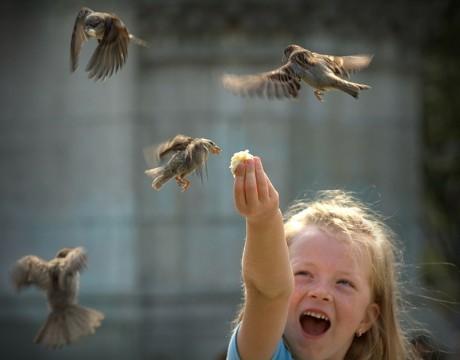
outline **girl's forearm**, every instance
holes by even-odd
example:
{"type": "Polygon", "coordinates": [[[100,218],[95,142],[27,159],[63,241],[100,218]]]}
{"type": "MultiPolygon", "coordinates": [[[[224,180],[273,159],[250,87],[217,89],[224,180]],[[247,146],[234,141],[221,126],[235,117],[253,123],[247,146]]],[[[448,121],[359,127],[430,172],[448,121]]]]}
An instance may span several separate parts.
{"type": "Polygon", "coordinates": [[[293,289],[293,276],[289,261],[288,247],[285,240],[283,222],[281,211],[278,209],[274,214],[262,221],[255,221],[248,219],[246,221],[247,238],[245,244],[243,255],[242,272],[246,288],[255,290],[267,298],[274,298],[282,296],[289,296],[293,289]]]}

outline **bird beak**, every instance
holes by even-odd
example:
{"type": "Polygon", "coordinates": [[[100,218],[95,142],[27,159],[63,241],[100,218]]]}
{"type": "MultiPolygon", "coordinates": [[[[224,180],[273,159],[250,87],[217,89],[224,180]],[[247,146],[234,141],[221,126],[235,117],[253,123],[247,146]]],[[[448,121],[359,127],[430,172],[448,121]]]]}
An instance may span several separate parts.
{"type": "Polygon", "coordinates": [[[212,154],[219,154],[221,152],[221,148],[217,146],[215,146],[210,149],[210,150],[212,154]]]}

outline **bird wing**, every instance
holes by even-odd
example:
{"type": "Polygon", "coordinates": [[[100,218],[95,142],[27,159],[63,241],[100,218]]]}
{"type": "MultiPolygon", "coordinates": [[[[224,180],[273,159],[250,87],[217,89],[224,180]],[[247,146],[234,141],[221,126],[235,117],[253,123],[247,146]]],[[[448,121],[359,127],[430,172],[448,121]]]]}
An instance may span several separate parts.
{"type": "Polygon", "coordinates": [[[195,170],[195,171],[200,177],[203,182],[203,170],[202,172],[203,165],[206,165],[206,161],[208,156],[208,152],[202,144],[199,139],[197,139],[190,143],[185,150],[185,166],[188,170],[188,173],[190,173],[195,170]]]}
{"type": "Polygon", "coordinates": [[[201,183],[203,183],[203,179],[205,176],[207,180],[208,176],[207,161],[208,156],[206,154],[206,159],[199,165],[196,167],[195,172],[200,178],[201,183]]]}
{"type": "Polygon", "coordinates": [[[72,33],[71,40],[70,52],[71,66],[71,71],[73,72],[77,69],[78,65],[78,60],[80,51],[82,46],[84,42],[88,40],[84,30],[85,19],[88,15],[94,11],[86,7],[82,7],[78,13],[76,17],[72,33]]]}
{"type": "Polygon", "coordinates": [[[198,166],[195,170],[195,172],[200,178],[201,183],[203,183],[203,177],[204,179],[203,171],[203,167],[205,170],[204,172],[207,180],[208,176],[207,165],[207,162],[203,162],[205,163],[200,166],[198,166]]]}
{"type": "Polygon", "coordinates": [[[63,272],[67,275],[73,274],[82,271],[86,267],[87,261],[87,257],[85,249],[81,247],[78,247],[71,250],[63,260],[62,268],[63,272]]]}
{"type": "Polygon", "coordinates": [[[48,289],[50,285],[49,267],[48,262],[36,256],[30,255],[22,258],[17,261],[12,270],[11,276],[14,285],[17,290],[19,290],[23,287],[35,285],[44,290],[48,289]]]}
{"type": "Polygon", "coordinates": [[[289,61],[286,64],[275,70],[254,75],[250,75],[240,76],[227,74],[222,76],[222,83],[225,88],[236,94],[243,96],[251,96],[255,95],[260,97],[265,96],[269,98],[280,98],[287,97],[285,98],[297,97],[300,86],[301,79],[297,73],[295,65],[289,61]]]}
{"type": "Polygon", "coordinates": [[[362,70],[368,66],[372,60],[373,56],[371,55],[366,55],[338,56],[323,55],[319,54],[315,54],[324,61],[329,68],[337,75],[344,78],[349,78],[351,73],[362,70]]]}
{"type": "Polygon", "coordinates": [[[103,38],[99,42],[99,44],[91,57],[86,69],[89,73],[89,78],[97,80],[103,80],[115,73],[123,66],[127,59],[128,53],[129,33],[126,27],[118,17],[112,15],[105,17],[105,30],[103,38]]]}
{"type": "Polygon", "coordinates": [[[157,147],[156,154],[159,159],[163,159],[168,153],[173,152],[182,151],[186,149],[193,140],[193,138],[189,136],[178,134],[173,138],[161,144],[157,147]]]}

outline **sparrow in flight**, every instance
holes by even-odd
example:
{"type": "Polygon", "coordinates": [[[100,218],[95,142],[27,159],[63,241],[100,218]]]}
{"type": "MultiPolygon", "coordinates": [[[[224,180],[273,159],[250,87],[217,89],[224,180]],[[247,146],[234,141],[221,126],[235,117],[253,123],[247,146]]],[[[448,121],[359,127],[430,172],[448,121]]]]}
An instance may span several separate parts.
{"type": "Polygon", "coordinates": [[[85,69],[89,74],[89,78],[96,80],[104,80],[120,69],[125,64],[128,54],[128,44],[131,41],[141,46],[147,47],[147,43],[131,34],[120,18],[114,14],[101,12],[96,12],[86,7],[82,7],[78,13],[75,21],[71,39],[70,53],[71,65],[71,71],[74,72],[78,66],[78,60],[81,48],[84,42],[92,38],[97,38],[98,44],[85,69]]]}
{"type": "Polygon", "coordinates": [[[54,259],[47,261],[32,255],[26,256],[18,260],[12,270],[12,280],[15,287],[18,291],[24,287],[35,285],[46,293],[50,311],[46,321],[39,331],[34,340],[35,343],[40,343],[47,347],[58,348],[72,343],[82,336],[93,334],[105,316],[99,311],[77,305],[77,298],[79,286],[79,272],[86,267],[87,258],[84,248],[78,247],[76,248],[64,248],[59,251],[54,259]]]}
{"type": "Polygon", "coordinates": [[[360,90],[369,89],[371,86],[348,81],[351,73],[358,71],[368,66],[373,58],[369,55],[335,56],[319,54],[303,48],[297,45],[290,45],[284,49],[283,65],[275,70],[258,74],[241,76],[233,75],[223,75],[222,80],[223,86],[235,94],[243,96],[247,95],[272,98],[296,98],[300,89],[302,80],[315,89],[314,94],[319,101],[323,101],[323,95],[328,90],[335,89],[343,91],[357,99],[360,90]]]}
{"type": "Polygon", "coordinates": [[[209,153],[218,154],[222,151],[213,141],[203,138],[195,138],[179,134],[173,138],[159,145],[156,150],[156,155],[159,160],[164,160],[167,155],[172,155],[164,166],[160,166],[146,171],[145,172],[149,177],[153,178],[152,186],[155,190],[159,190],[163,184],[174,177],[178,185],[181,187],[182,191],[186,191],[189,187],[191,182],[185,177],[195,171],[202,177],[202,169],[206,164],[209,153]]]}

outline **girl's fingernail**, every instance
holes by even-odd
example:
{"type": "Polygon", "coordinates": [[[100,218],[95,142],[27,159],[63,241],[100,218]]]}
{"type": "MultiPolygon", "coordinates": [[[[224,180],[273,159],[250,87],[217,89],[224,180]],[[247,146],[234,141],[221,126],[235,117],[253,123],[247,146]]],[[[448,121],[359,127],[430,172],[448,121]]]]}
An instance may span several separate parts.
{"type": "Polygon", "coordinates": [[[253,159],[249,159],[245,161],[246,167],[248,171],[253,171],[254,169],[254,161],[253,159]]]}

